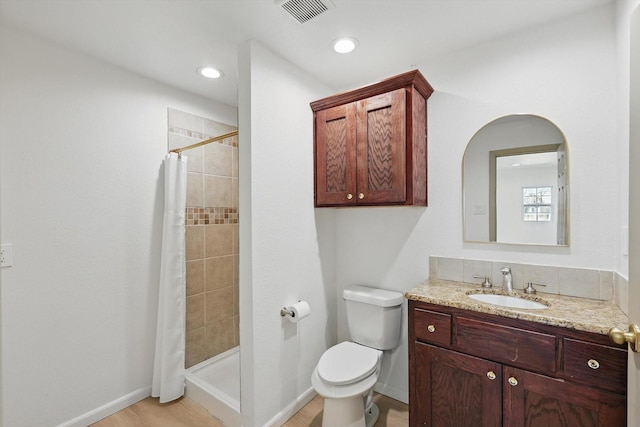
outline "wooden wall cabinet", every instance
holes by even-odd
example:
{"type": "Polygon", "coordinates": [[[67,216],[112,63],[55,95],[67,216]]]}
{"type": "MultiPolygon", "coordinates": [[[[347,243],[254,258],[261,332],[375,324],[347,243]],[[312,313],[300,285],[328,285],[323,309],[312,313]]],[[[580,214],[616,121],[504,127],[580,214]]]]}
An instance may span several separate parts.
{"type": "Polygon", "coordinates": [[[410,426],[504,427],[527,426],[562,427],[588,426],[626,427],[626,400],[627,352],[625,346],[610,344],[606,336],[502,317],[424,303],[411,300],[409,304],[409,384],[410,426]]]}
{"type": "Polygon", "coordinates": [[[331,206],[386,205],[410,205],[427,206],[427,110],[426,101],[434,90],[418,70],[414,70],[391,78],[372,85],[312,102],[311,107],[314,114],[314,202],[316,207],[331,206]]]}

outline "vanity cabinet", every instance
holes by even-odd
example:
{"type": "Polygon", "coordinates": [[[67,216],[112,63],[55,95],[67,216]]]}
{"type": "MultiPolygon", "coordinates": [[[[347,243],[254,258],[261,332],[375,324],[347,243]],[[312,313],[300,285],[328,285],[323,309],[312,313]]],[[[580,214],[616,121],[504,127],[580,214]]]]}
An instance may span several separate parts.
{"type": "Polygon", "coordinates": [[[507,318],[410,300],[409,305],[410,426],[474,426],[529,426],[552,427],[594,426],[621,427],[626,426],[626,398],[627,352],[625,347],[609,343],[607,336],[551,326],[535,322],[507,318]]]}
{"type": "Polygon", "coordinates": [[[416,371],[413,377],[415,392],[410,395],[410,426],[487,426],[496,427],[502,425],[502,398],[501,381],[502,373],[500,364],[488,360],[467,355],[462,353],[420,343],[415,343],[413,355],[415,359],[416,371]]]}
{"type": "Polygon", "coordinates": [[[503,387],[503,426],[510,426],[591,426],[622,427],[626,426],[626,395],[610,393],[596,386],[591,387],[580,385],[558,378],[541,375],[525,370],[503,366],[503,376],[506,380],[503,387]]]}
{"type": "Polygon", "coordinates": [[[433,89],[419,71],[415,70],[363,88],[311,102],[314,118],[314,198],[315,206],[412,205],[427,206],[427,113],[426,102],[433,89]]]}

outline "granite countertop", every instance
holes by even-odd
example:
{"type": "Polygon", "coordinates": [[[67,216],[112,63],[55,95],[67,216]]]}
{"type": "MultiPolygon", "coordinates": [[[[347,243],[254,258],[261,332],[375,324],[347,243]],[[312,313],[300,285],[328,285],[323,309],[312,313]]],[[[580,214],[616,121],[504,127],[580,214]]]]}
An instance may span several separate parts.
{"type": "Polygon", "coordinates": [[[463,309],[517,319],[532,321],[550,325],[583,331],[607,335],[610,328],[617,327],[623,330],[628,330],[628,317],[614,302],[544,293],[539,292],[534,295],[526,295],[521,289],[508,294],[514,296],[541,302],[549,306],[545,309],[523,309],[506,307],[479,302],[467,296],[471,293],[496,293],[508,295],[500,288],[483,289],[479,286],[465,283],[441,280],[428,280],[405,293],[407,299],[463,309]]]}

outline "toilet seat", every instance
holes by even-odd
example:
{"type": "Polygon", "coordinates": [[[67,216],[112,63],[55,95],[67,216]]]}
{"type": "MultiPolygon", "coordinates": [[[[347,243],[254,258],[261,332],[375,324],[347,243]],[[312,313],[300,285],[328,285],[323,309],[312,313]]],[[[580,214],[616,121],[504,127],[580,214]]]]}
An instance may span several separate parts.
{"type": "Polygon", "coordinates": [[[317,373],[322,381],[329,385],[346,385],[355,383],[369,376],[377,370],[380,361],[381,351],[352,342],[346,341],[329,348],[321,357],[317,366],[317,373]]]}

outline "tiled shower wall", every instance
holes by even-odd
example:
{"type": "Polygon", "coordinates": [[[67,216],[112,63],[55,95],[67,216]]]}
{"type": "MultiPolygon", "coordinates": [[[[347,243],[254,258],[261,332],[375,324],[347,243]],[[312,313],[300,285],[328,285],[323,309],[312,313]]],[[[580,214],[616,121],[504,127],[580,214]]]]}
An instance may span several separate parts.
{"type": "MultiPolygon", "coordinates": [[[[187,368],[223,352],[239,344],[238,259],[238,140],[237,136],[183,152],[188,159],[186,230],[186,363],[187,368]]],[[[168,136],[170,149],[182,147],[235,130],[235,127],[175,110],[168,109],[168,136]]]]}

